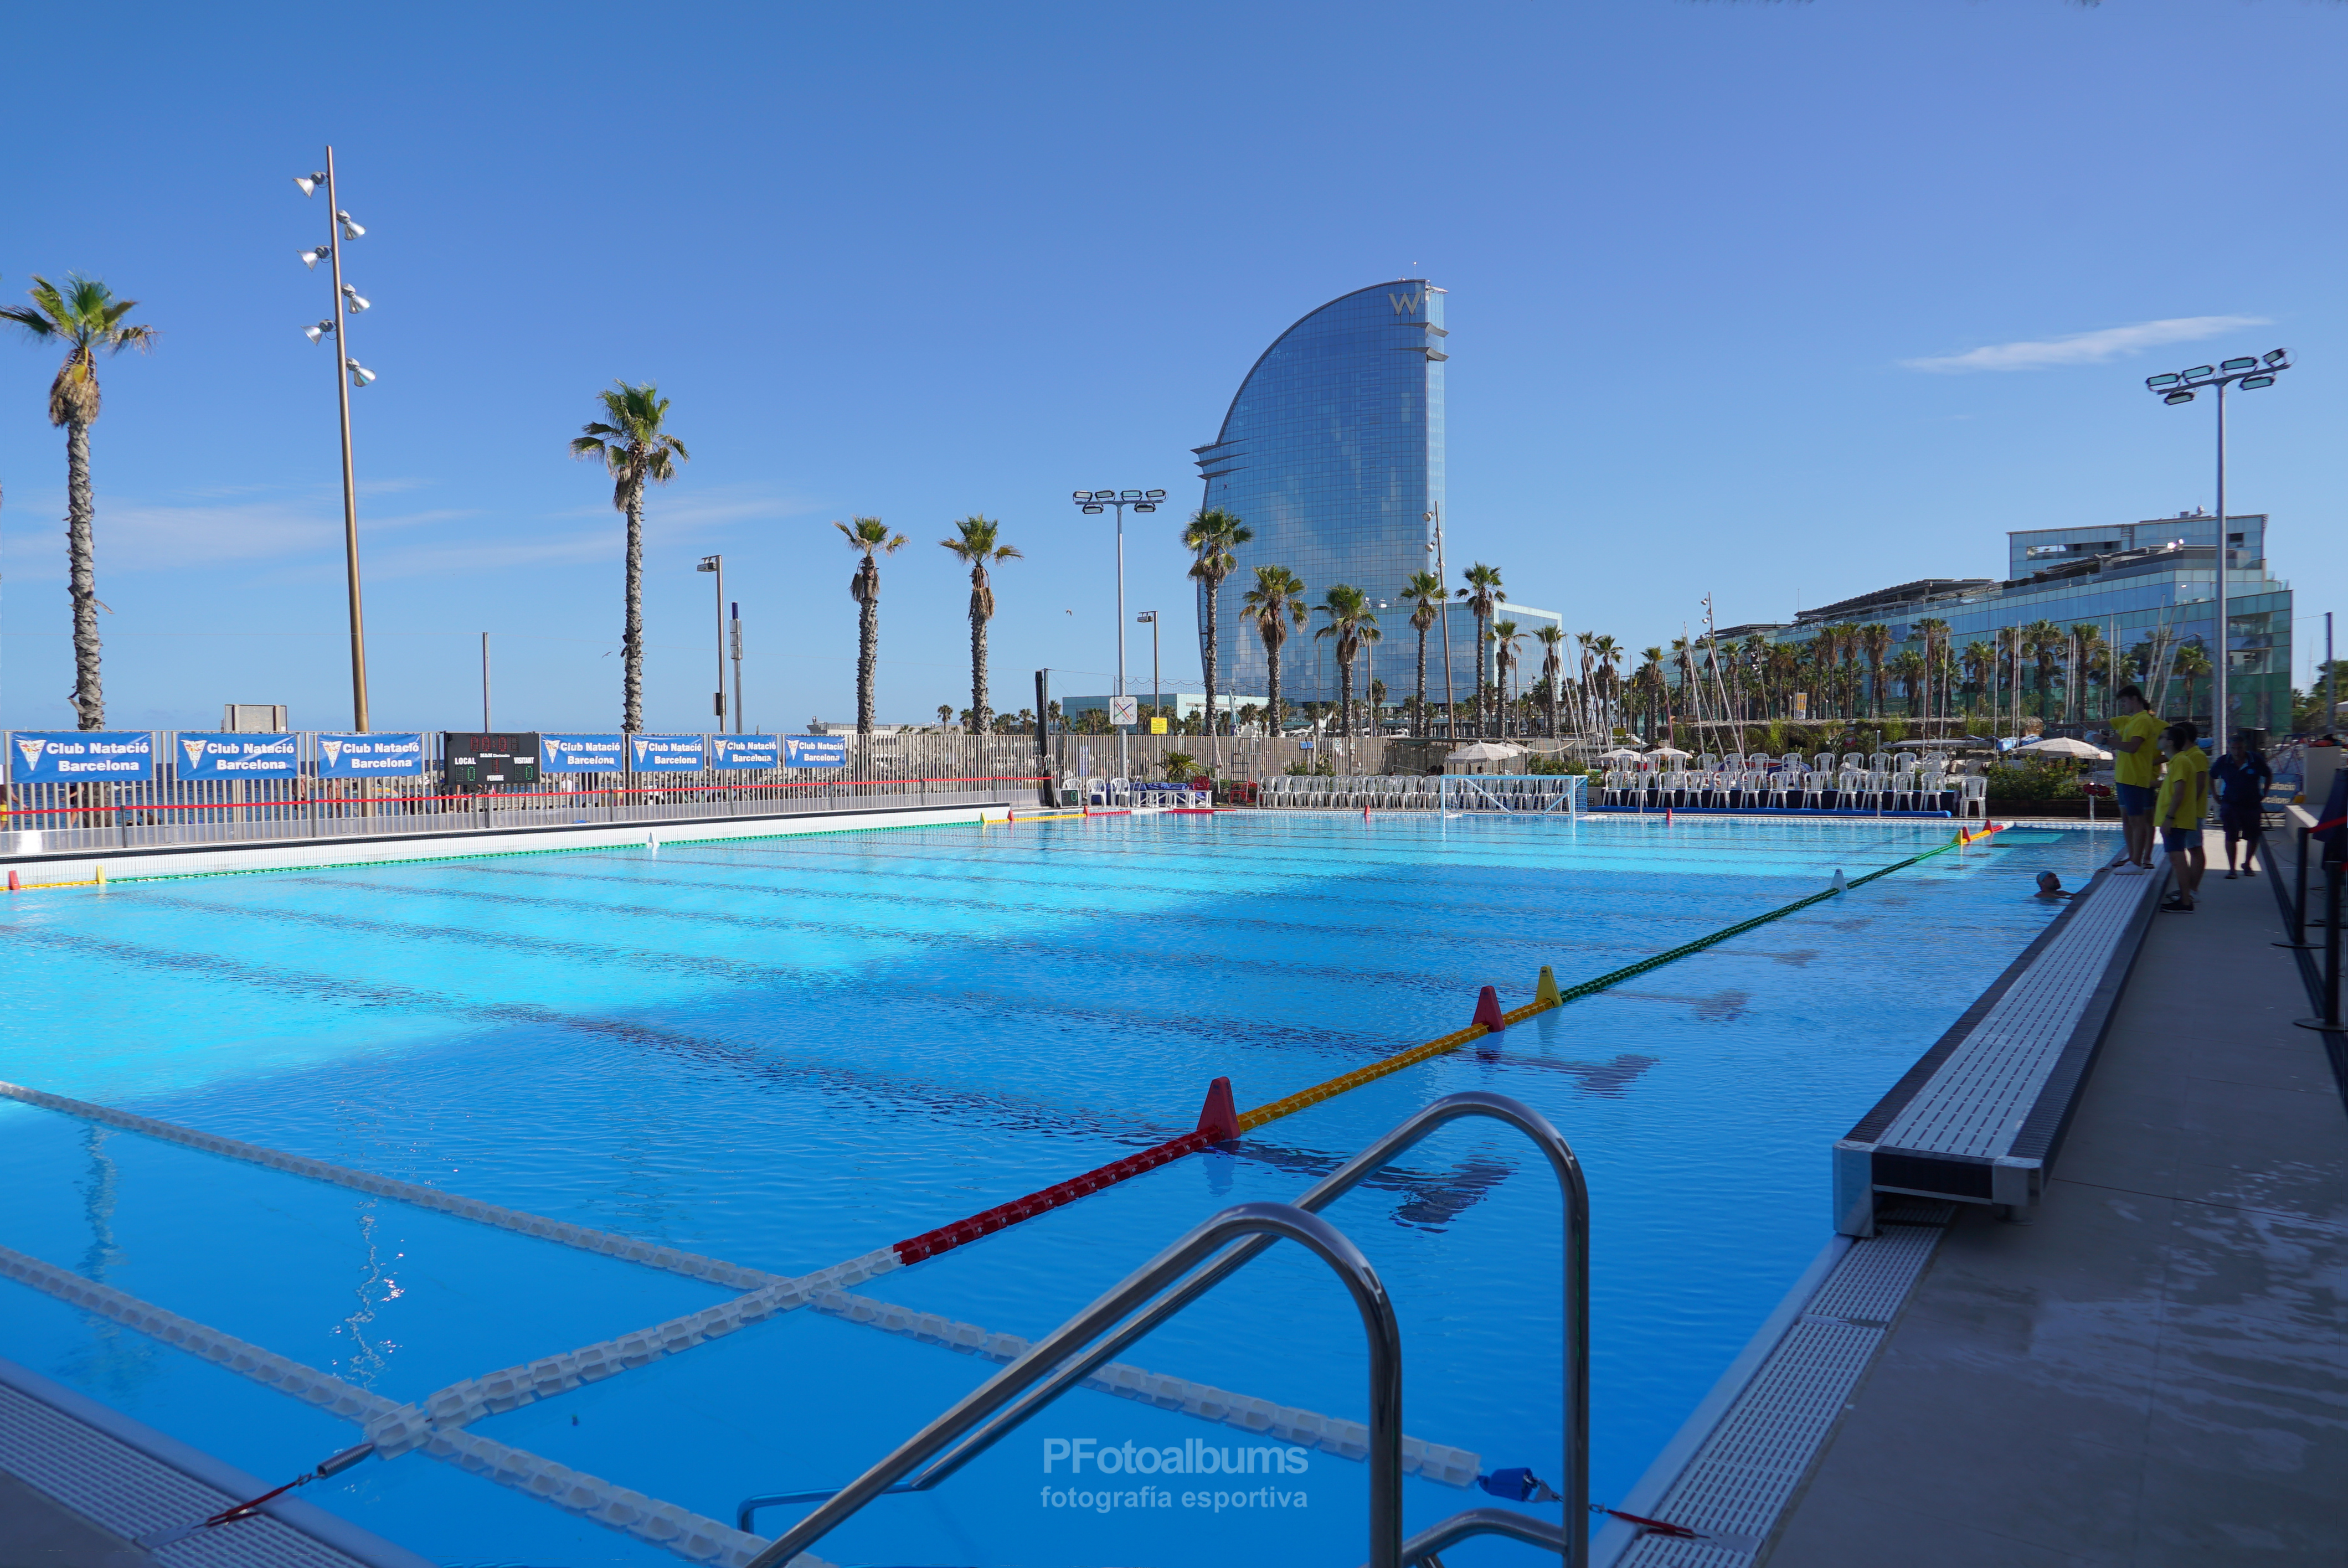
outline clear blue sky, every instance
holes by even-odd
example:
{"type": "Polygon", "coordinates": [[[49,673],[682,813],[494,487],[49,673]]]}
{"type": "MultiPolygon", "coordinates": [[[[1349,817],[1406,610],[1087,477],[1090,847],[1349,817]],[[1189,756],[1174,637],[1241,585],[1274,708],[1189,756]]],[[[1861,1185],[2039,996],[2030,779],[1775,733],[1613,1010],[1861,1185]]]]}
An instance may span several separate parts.
{"type": "MultiPolygon", "coordinates": [[[[997,701],[1019,706],[1038,664],[1097,692],[1113,661],[1110,538],[1066,500],[1076,487],[1166,487],[1180,503],[1129,540],[1129,606],[1169,610],[1169,684],[1198,665],[1174,526],[1198,496],[1191,463],[1256,354],[1294,318],[1350,288],[1416,272],[1448,288],[1451,557],[1500,563],[1515,595],[1636,646],[1675,635],[1708,591],[1728,624],[1924,575],[1998,575],[2006,528],[2132,520],[2212,501],[2208,402],[2166,410],[2140,389],[2145,374],[2288,343],[2302,368],[2236,405],[2234,507],[2273,513],[2273,558],[2300,590],[2301,671],[2346,567],[2342,176],[2348,8],[2316,4],[1824,4],[543,7],[141,8],[108,24],[101,67],[45,45],[0,56],[0,122],[16,153],[0,217],[0,296],[20,301],[30,272],[100,275],[164,333],[154,354],[108,363],[95,448],[109,719],[118,726],[215,723],[221,701],[284,701],[303,728],[348,721],[330,354],[297,335],[327,304],[324,278],[297,262],[326,217],[289,183],[331,138],[364,239],[348,247],[349,279],[373,301],[352,347],[382,379],[355,397],[377,727],[465,725],[478,717],[478,633],[496,631],[500,723],[604,729],[617,723],[620,526],[605,480],[563,448],[612,377],[657,381],[695,461],[650,503],[648,724],[702,728],[713,653],[705,552],[723,551],[750,629],[749,717],[771,729],[851,711],[855,617],[837,518],[878,513],[914,540],[884,568],[880,712],[907,720],[967,702],[963,579],[934,541],[970,510],[1000,518],[1027,557],[998,573],[997,701]],[[2162,323],[2229,316],[2245,323],[2161,345],[2162,323]]],[[[49,349],[0,343],[5,614],[0,723],[69,726],[62,436],[45,423],[49,349]]]]}

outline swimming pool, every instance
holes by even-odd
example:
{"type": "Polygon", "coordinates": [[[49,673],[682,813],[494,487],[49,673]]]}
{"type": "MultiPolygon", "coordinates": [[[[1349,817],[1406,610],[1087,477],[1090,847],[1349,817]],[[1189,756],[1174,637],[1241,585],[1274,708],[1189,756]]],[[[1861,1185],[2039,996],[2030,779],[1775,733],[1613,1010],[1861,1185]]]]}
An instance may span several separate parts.
{"type": "MultiPolygon", "coordinates": [[[[1230,1075],[1243,1110],[1463,1025],[1482,983],[1521,1003],[1545,962],[1570,985],[1947,840],[1936,824],[1230,815],[881,832],[129,885],[8,901],[9,1006],[0,1017],[0,1079],[787,1275],[823,1268],[1187,1132],[1211,1077],[1230,1075]]],[[[1463,1087],[1517,1095],[1553,1118],[1588,1167],[1593,1214],[1593,1499],[1619,1497],[1826,1238],[1827,1148],[2050,917],[2027,884],[2044,867],[2081,882],[2098,856],[2089,834],[2044,832],[1935,859],[1440,1058],[858,1290],[1004,1333],[1039,1335],[1224,1204],[1290,1197],[1415,1108],[1463,1087]]],[[[399,1400],[721,1302],[731,1291],[15,1104],[0,1104],[0,1241],[399,1400]]],[[[747,1495],[841,1484],[995,1368],[984,1361],[804,1310],[478,1424],[474,1430],[721,1520],[747,1495]]],[[[1403,1320],[1407,1432],[1550,1475],[1557,1452],[1557,1196],[1529,1146],[1474,1122],[1443,1132],[1328,1212],[1379,1268],[1403,1320]]],[[[932,1494],[880,1500],[817,1550],[839,1563],[1359,1563],[1365,1468],[1320,1452],[1268,1507],[1076,1510],[1045,1483],[1047,1440],[1167,1447],[1236,1435],[1180,1413],[1080,1390],[932,1494]]],[[[0,1282],[0,1351],[264,1477],[287,1478],[355,1440],[350,1425],[22,1286],[0,1282]]],[[[1350,1304],[1320,1264],[1281,1248],[1126,1355],[1141,1367],[1358,1420],[1365,1358],[1350,1304]]],[[[622,1564],[675,1558],[419,1455],[363,1465],[304,1495],[443,1563],[622,1564]]],[[[1414,1478],[1410,1526],[1490,1499],[1414,1478]]],[[[1520,1561],[1524,1549],[1486,1544],[1446,1554],[1454,1563],[1520,1561]]]]}

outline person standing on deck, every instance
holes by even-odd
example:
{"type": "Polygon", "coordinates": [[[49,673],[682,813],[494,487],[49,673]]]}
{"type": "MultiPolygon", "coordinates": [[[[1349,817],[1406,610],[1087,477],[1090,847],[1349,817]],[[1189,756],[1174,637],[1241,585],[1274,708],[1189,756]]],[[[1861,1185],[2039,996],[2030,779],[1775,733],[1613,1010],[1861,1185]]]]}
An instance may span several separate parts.
{"type": "Polygon", "coordinates": [[[2162,723],[2151,712],[2140,689],[2131,683],[2114,695],[2118,715],[2112,722],[2115,743],[2115,793],[2123,819],[2125,848],[2120,863],[2148,870],[2151,865],[2155,788],[2162,764],[2159,744],[2162,723]]]}
{"type": "Polygon", "coordinates": [[[2217,794],[2219,815],[2229,861],[2226,879],[2235,879],[2238,840],[2241,846],[2240,876],[2257,876],[2256,858],[2262,849],[2262,816],[2265,795],[2272,782],[2272,771],[2247,732],[2236,732],[2227,754],[2210,766],[2211,783],[2217,794]]]}
{"type": "Polygon", "coordinates": [[[2201,825],[2208,810],[2209,769],[2194,725],[2183,721],[2168,726],[2160,738],[2167,762],[2155,817],[2178,882],[2177,890],[2160,906],[2165,912],[2191,912],[2196,907],[2199,885],[2206,864],[2201,825]]]}

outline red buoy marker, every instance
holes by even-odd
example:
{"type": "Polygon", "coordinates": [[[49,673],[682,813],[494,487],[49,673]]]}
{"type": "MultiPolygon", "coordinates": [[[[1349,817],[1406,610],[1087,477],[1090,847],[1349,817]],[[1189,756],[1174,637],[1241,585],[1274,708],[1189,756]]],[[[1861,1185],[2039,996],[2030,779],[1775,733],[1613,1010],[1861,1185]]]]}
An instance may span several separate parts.
{"type": "Polygon", "coordinates": [[[1497,1034],[1503,1031],[1506,1026],[1504,1016],[1494,988],[1487,985],[1481,989],[1470,1025],[1483,1025],[1489,1032],[1497,1034]]]}
{"type": "Polygon", "coordinates": [[[1195,1130],[1215,1142],[1237,1141],[1241,1134],[1231,1082],[1228,1077],[1217,1077],[1211,1082],[1195,1130]]]}

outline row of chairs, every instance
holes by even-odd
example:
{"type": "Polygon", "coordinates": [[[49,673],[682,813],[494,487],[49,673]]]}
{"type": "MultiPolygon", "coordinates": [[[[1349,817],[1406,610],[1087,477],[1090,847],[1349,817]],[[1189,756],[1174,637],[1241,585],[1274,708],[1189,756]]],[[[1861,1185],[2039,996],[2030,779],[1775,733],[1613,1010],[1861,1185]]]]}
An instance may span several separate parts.
{"type": "Polygon", "coordinates": [[[1432,809],[1439,805],[1439,778],[1406,775],[1279,775],[1264,781],[1258,791],[1258,805],[1268,808],[1311,809],[1365,808],[1380,810],[1432,809]]]}
{"type": "Polygon", "coordinates": [[[1883,811],[1948,810],[1962,817],[1986,815],[1986,779],[1979,775],[1958,775],[1941,768],[1778,767],[1775,769],[1725,768],[1660,771],[1613,770],[1606,774],[1598,793],[1600,804],[1657,809],[1692,806],[1744,809],[1834,809],[1883,811]]]}

